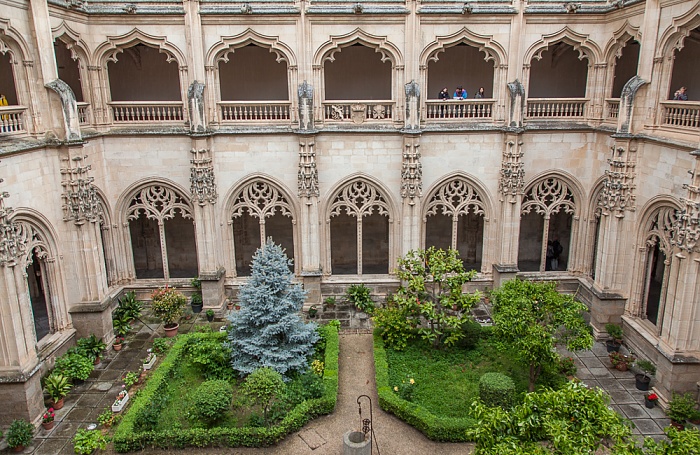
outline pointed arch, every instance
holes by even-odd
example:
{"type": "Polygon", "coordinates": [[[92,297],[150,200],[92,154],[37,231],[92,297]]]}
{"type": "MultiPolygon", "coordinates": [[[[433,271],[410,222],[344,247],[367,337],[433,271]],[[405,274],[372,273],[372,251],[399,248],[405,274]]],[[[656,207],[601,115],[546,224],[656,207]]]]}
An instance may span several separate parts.
{"type": "Polygon", "coordinates": [[[532,44],[525,53],[524,65],[529,65],[533,59],[541,60],[543,51],[548,50],[550,46],[556,43],[563,42],[572,46],[579,54],[579,60],[588,59],[589,66],[601,61],[602,54],[598,45],[590,39],[588,34],[581,34],[576,32],[567,26],[557,32],[547,35],[543,35],[541,39],[532,44]]]}
{"type": "Polygon", "coordinates": [[[437,194],[453,182],[460,182],[459,188],[455,187],[454,190],[458,191],[466,196],[457,202],[457,206],[453,204],[455,213],[467,213],[463,210],[472,211],[482,216],[488,221],[494,215],[493,203],[490,198],[485,185],[472,175],[462,171],[454,171],[445,175],[431,185],[425,193],[423,212],[423,219],[430,212],[434,210],[443,203],[439,201],[446,201],[446,193],[439,195],[437,194]]]}
{"type": "Polygon", "coordinates": [[[579,205],[583,199],[584,192],[580,184],[575,177],[570,174],[557,170],[559,171],[546,171],[538,175],[533,177],[526,187],[521,208],[521,214],[525,214],[533,211],[543,215],[549,215],[563,210],[573,215],[579,215],[581,211],[579,205]]]}
{"type": "Polygon", "coordinates": [[[651,199],[643,208],[638,227],[637,238],[637,243],[641,248],[645,245],[650,245],[653,237],[658,237],[659,245],[662,251],[669,257],[672,251],[675,232],[673,228],[677,215],[675,213],[681,210],[681,203],[673,196],[660,195],[651,199]]]}
{"type": "Polygon", "coordinates": [[[495,67],[507,63],[506,52],[504,48],[498,42],[493,39],[493,35],[481,35],[471,31],[466,27],[464,27],[453,34],[437,36],[435,40],[426,46],[421,53],[419,61],[421,65],[427,65],[429,61],[438,61],[440,53],[444,52],[447,48],[461,44],[465,44],[469,46],[478,48],[485,55],[484,61],[493,61],[495,67]]]}
{"type": "Polygon", "coordinates": [[[64,20],[56,27],[52,28],[52,34],[54,41],[58,40],[64,43],[71,53],[71,59],[82,61],[84,67],[88,64],[90,53],[88,46],[78,33],[71,29],[64,20]]]}
{"type": "Polygon", "coordinates": [[[269,49],[270,52],[275,54],[277,63],[286,62],[291,68],[296,68],[297,64],[296,56],[293,50],[286,44],[280,41],[278,36],[266,36],[249,28],[238,35],[230,36],[223,36],[220,41],[211,46],[207,52],[206,61],[211,65],[215,65],[220,61],[229,62],[228,54],[235,52],[235,50],[250,44],[269,49]]]}
{"type": "Polygon", "coordinates": [[[166,55],[166,61],[170,63],[175,60],[180,68],[186,68],[186,58],[183,52],[177,47],[168,41],[166,36],[158,36],[148,34],[136,28],[125,34],[114,36],[107,36],[107,40],[96,48],[92,57],[92,61],[97,65],[105,67],[108,60],[117,63],[118,59],[117,55],[127,48],[137,44],[144,44],[159,49],[160,52],[166,55]]]}
{"type": "Polygon", "coordinates": [[[641,43],[642,35],[639,27],[631,25],[628,20],[625,20],[624,24],[614,32],[612,36],[606,45],[603,55],[606,63],[610,66],[614,65],[615,60],[621,57],[623,50],[630,41],[631,39],[641,43]]]}
{"type": "Polygon", "coordinates": [[[692,8],[685,13],[677,17],[673,18],[671,25],[667,29],[663,31],[659,40],[659,44],[656,57],[671,57],[676,49],[680,51],[684,45],[685,38],[689,36],[691,31],[700,26],[700,3],[696,3],[692,8]]]}
{"type": "Polygon", "coordinates": [[[8,50],[12,50],[13,46],[18,54],[13,57],[20,61],[31,61],[31,55],[30,48],[20,32],[10,25],[10,20],[0,18],[0,46],[4,43],[7,46],[4,51],[0,48],[0,52],[4,53],[8,50]],[[5,41],[6,37],[10,42],[5,41]]]}
{"type": "Polygon", "coordinates": [[[340,51],[344,48],[359,43],[375,49],[375,52],[380,53],[382,62],[390,61],[393,67],[403,67],[404,63],[402,54],[398,47],[389,41],[386,36],[372,35],[358,28],[351,32],[343,35],[333,35],[330,40],[320,46],[314,55],[313,64],[317,66],[322,66],[324,62],[328,61],[333,62],[335,53],[340,51]]]}

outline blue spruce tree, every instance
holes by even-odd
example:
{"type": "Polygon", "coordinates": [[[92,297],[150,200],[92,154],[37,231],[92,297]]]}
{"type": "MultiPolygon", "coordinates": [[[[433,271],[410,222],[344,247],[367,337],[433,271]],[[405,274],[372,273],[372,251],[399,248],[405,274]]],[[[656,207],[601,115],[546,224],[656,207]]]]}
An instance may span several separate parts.
{"type": "Polygon", "coordinates": [[[240,310],[235,312],[229,317],[230,323],[228,335],[229,345],[232,349],[232,368],[243,375],[247,375],[259,368],[268,367],[284,375],[291,371],[305,372],[308,367],[308,356],[313,353],[313,345],[319,339],[315,323],[303,323],[300,313],[306,294],[299,283],[292,283],[293,274],[289,270],[290,261],[285,254],[283,249],[269,239],[264,246],[256,251],[252,264],[252,277],[239,291],[240,310]]]}

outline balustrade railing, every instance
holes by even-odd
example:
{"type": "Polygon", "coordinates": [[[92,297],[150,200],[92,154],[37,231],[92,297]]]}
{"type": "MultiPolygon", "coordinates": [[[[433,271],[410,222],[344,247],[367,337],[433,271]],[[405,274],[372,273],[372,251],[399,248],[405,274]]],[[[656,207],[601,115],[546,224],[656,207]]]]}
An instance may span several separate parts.
{"type": "Polygon", "coordinates": [[[606,109],[607,113],[605,118],[609,120],[612,119],[616,119],[619,117],[619,113],[620,99],[616,98],[617,99],[606,99],[606,109]]]}
{"type": "Polygon", "coordinates": [[[114,123],[156,123],[171,122],[175,123],[184,122],[184,114],[183,103],[179,101],[164,101],[160,102],[109,102],[112,113],[112,118],[114,123]]]}
{"type": "Polygon", "coordinates": [[[287,123],[292,120],[291,111],[291,102],[287,101],[265,101],[229,102],[218,102],[222,122],[283,122],[287,123]]]}
{"type": "Polygon", "coordinates": [[[493,116],[493,110],[494,100],[478,99],[472,99],[468,100],[426,100],[426,119],[491,119],[493,116]]]}
{"type": "Polygon", "coordinates": [[[5,106],[0,108],[0,134],[9,134],[26,132],[26,128],[24,118],[24,113],[27,107],[21,106],[5,106]]]}
{"type": "Polygon", "coordinates": [[[323,120],[330,122],[352,122],[358,124],[366,122],[376,122],[389,121],[393,120],[394,101],[328,101],[323,103],[323,120]]]}
{"type": "Polygon", "coordinates": [[[692,129],[700,128],[700,102],[694,101],[667,101],[661,102],[662,110],[662,125],[669,126],[692,129]]]}
{"type": "Polygon", "coordinates": [[[526,115],[528,119],[536,119],[543,118],[547,119],[574,118],[584,119],[587,99],[555,98],[540,98],[542,99],[531,98],[527,99],[527,106],[526,115]]]}
{"type": "Polygon", "coordinates": [[[77,104],[78,112],[78,116],[80,125],[85,125],[90,123],[89,116],[89,104],[85,102],[78,102],[77,104]]]}

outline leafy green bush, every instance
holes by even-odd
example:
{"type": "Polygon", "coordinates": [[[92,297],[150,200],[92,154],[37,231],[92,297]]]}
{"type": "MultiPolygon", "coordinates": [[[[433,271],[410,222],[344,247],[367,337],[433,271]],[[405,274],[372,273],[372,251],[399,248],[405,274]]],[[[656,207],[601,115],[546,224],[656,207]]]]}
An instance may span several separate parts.
{"type": "Polygon", "coordinates": [[[409,316],[407,308],[397,306],[390,301],[386,307],[375,309],[373,319],[375,326],[379,331],[386,344],[392,349],[399,350],[405,349],[409,340],[415,336],[414,327],[407,316],[409,316]]]}
{"type": "Polygon", "coordinates": [[[228,380],[236,377],[236,373],[231,366],[230,360],[231,356],[231,349],[222,342],[214,339],[191,339],[191,342],[187,343],[185,347],[185,354],[189,356],[190,361],[197,367],[205,379],[217,379],[228,380]]]}
{"type": "Polygon", "coordinates": [[[247,377],[242,387],[243,394],[251,398],[253,402],[261,406],[263,410],[263,417],[268,422],[268,413],[274,400],[279,399],[285,391],[286,387],[281,374],[269,368],[261,368],[256,370],[247,377]]]}
{"type": "Polygon", "coordinates": [[[22,446],[28,446],[32,441],[34,430],[34,426],[29,422],[22,419],[12,421],[8,429],[6,439],[7,444],[11,448],[22,446]]]}
{"type": "Polygon", "coordinates": [[[152,398],[150,405],[139,410],[135,415],[133,426],[135,431],[142,432],[151,431],[155,429],[158,423],[161,411],[168,404],[168,396],[164,394],[158,394],[152,398]]]}
{"type": "Polygon", "coordinates": [[[462,324],[460,328],[461,336],[455,345],[464,349],[473,349],[482,337],[485,331],[479,323],[474,321],[467,321],[462,324]]]}
{"type": "Polygon", "coordinates": [[[622,327],[616,324],[610,323],[609,323],[605,325],[605,329],[608,334],[614,341],[619,342],[623,339],[623,332],[622,327]]]}
{"type": "Polygon", "coordinates": [[[372,314],[375,308],[375,305],[371,298],[371,290],[365,284],[352,284],[346,291],[346,299],[351,303],[359,310],[368,314],[372,314]]]}
{"type": "Polygon", "coordinates": [[[91,455],[96,449],[105,450],[108,440],[99,430],[94,430],[78,429],[78,430],[72,440],[74,447],[74,452],[79,455],[91,455]]]}
{"type": "Polygon", "coordinates": [[[700,446],[700,432],[697,428],[690,430],[679,430],[673,427],[668,427],[664,430],[668,439],[661,439],[658,441],[651,437],[646,437],[642,447],[639,447],[633,439],[617,445],[612,448],[611,455],[698,455],[700,446]]]}
{"type": "Polygon", "coordinates": [[[172,338],[157,338],[153,340],[153,351],[158,355],[163,354],[169,350],[172,344],[172,338]]]}
{"type": "Polygon", "coordinates": [[[95,334],[91,334],[89,337],[81,338],[76,341],[77,352],[84,356],[89,358],[94,361],[99,358],[102,353],[106,347],[106,344],[101,339],[97,338],[95,334]]]}
{"type": "Polygon", "coordinates": [[[515,404],[515,385],[512,379],[506,375],[494,372],[483,374],[479,381],[479,395],[484,404],[490,407],[498,406],[504,409],[509,409],[515,404]]]}
{"type": "Polygon", "coordinates": [[[690,392],[683,394],[672,392],[672,398],[669,403],[667,414],[670,419],[678,423],[684,424],[683,423],[690,418],[694,410],[695,400],[690,392]]]}
{"type": "Polygon", "coordinates": [[[166,287],[155,290],[151,295],[152,301],[151,305],[153,314],[163,321],[164,326],[172,326],[178,321],[182,314],[184,307],[187,302],[187,298],[180,292],[172,288],[166,287]]]}
{"type": "Polygon", "coordinates": [[[70,351],[55,360],[55,365],[54,372],[62,375],[72,380],[86,380],[92,372],[94,368],[94,361],[74,351],[70,351]]]}
{"type": "Polygon", "coordinates": [[[190,400],[191,402],[189,412],[190,418],[194,420],[203,420],[211,426],[221,419],[230,408],[233,394],[231,386],[226,380],[209,380],[201,384],[191,395],[190,400]]]}
{"type": "Polygon", "coordinates": [[[54,402],[54,403],[65,397],[69,392],[72,386],[66,377],[56,372],[54,372],[44,379],[44,388],[54,402]]]}

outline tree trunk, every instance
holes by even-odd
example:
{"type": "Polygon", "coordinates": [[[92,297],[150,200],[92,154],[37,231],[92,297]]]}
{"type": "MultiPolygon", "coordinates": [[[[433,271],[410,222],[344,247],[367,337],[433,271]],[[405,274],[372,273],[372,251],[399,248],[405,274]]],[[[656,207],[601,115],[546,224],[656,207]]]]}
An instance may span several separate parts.
{"type": "Polygon", "coordinates": [[[529,368],[529,380],[528,391],[530,392],[534,392],[535,390],[535,384],[541,370],[541,366],[536,366],[532,363],[529,368]]]}

